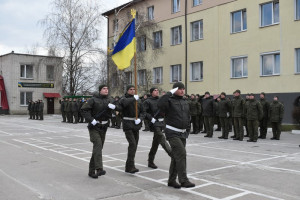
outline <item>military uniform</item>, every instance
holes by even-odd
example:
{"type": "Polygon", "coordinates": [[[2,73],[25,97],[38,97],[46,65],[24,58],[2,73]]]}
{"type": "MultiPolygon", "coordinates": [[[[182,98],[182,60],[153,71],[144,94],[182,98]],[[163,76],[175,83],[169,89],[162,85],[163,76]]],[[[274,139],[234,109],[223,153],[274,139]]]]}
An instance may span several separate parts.
{"type": "Polygon", "coordinates": [[[234,139],[243,141],[244,136],[243,127],[244,109],[245,102],[243,98],[240,96],[236,96],[238,97],[234,97],[232,104],[232,112],[234,125],[234,129],[235,137],[234,139]]]}
{"type": "Polygon", "coordinates": [[[213,132],[215,111],[215,106],[214,101],[212,96],[210,96],[210,97],[202,99],[203,114],[205,126],[207,134],[205,137],[213,137],[213,132]]]}
{"type": "Polygon", "coordinates": [[[262,118],[263,114],[262,106],[261,106],[260,102],[254,99],[250,99],[246,109],[246,113],[247,123],[249,134],[249,142],[256,142],[258,138],[258,123],[261,118],[262,118]]]}
{"type": "Polygon", "coordinates": [[[284,111],[284,105],[278,101],[275,101],[275,100],[270,104],[269,113],[270,120],[272,127],[273,137],[270,139],[274,139],[278,140],[280,139],[281,131],[281,125],[283,117],[284,111]]]}
{"type": "Polygon", "coordinates": [[[44,104],[42,100],[40,100],[38,110],[39,119],[42,120],[43,120],[43,116],[44,104]]]}
{"type": "Polygon", "coordinates": [[[32,103],[30,100],[28,103],[27,111],[28,109],[29,119],[32,119],[31,110],[32,103]]]}
{"type": "Polygon", "coordinates": [[[260,129],[260,134],[259,138],[264,139],[266,138],[268,125],[268,115],[269,111],[270,103],[264,99],[262,99],[261,97],[260,102],[262,106],[263,112],[263,116],[259,123],[260,129]]]}
{"type": "Polygon", "coordinates": [[[29,112],[30,112],[30,119],[35,119],[35,115],[34,111],[35,107],[35,103],[36,102],[32,101],[31,104],[29,112]]]}
{"type": "Polygon", "coordinates": [[[189,101],[190,111],[191,118],[191,122],[193,125],[193,132],[191,133],[195,134],[199,133],[199,117],[201,114],[202,109],[201,108],[201,104],[197,101],[198,100],[194,98],[189,101]]]}
{"type": "Polygon", "coordinates": [[[37,100],[34,107],[34,113],[36,121],[37,120],[39,119],[39,103],[37,100]]]}
{"type": "Polygon", "coordinates": [[[70,98],[67,104],[66,109],[68,123],[73,123],[73,119],[72,108],[72,102],[70,98]]]}
{"type": "Polygon", "coordinates": [[[71,107],[72,113],[72,119],[74,119],[74,124],[77,124],[78,122],[78,116],[79,106],[77,101],[76,100],[72,102],[71,105],[72,109],[71,107]]]}
{"type": "Polygon", "coordinates": [[[66,118],[65,105],[65,101],[63,100],[60,102],[61,106],[61,110],[63,121],[61,122],[66,122],[66,118]]]}
{"type": "Polygon", "coordinates": [[[229,118],[231,114],[231,105],[230,101],[225,98],[221,98],[221,101],[220,99],[218,109],[220,124],[221,122],[222,136],[218,138],[222,139],[228,139],[229,129],[229,118]]]}

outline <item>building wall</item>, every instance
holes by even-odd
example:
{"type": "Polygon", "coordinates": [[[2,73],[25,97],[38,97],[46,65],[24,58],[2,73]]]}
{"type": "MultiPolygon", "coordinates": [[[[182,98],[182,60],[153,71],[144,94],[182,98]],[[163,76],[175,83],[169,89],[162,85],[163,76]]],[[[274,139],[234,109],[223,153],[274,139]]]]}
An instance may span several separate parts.
{"type": "MultiPolygon", "coordinates": [[[[33,101],[37,101],[39,99],[43,100],[44,104],[44,113],[47,113],[47,100],[42,93],[57,93],[62,94],[62,67],[61,58],[55,57],[39,56],[22,54],[18,54],[10,53],[12,54],[7,54],[0,57],[0,71],[4,79],[7,95],[9,106],[9,110],[10,114],[27,114],[27,106],[20,105],[20,92],[32,92],[32,97],[33,101]],[[20,78],[20,69],[22,64],[29,64],[33,65],[33,79],[26,79],[20,78]],[[18,82],[35,83],[54,83],[54,88],[36,88],[18,87],[18,82]],[[46,78],[46,65],[53,65],[55,68],[54,73],[55,71],[54,80],[49,82],[46,78]]],[[[54,113],[60,113],[60,106],[59,101],[56,97],[54,100],[54,113]]]]}

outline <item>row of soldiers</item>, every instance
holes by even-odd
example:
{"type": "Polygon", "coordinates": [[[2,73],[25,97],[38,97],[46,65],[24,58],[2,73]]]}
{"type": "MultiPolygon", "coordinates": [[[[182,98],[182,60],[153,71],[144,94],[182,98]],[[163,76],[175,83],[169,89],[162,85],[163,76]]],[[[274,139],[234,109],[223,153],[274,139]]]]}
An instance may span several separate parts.
{"type": "Polygon", "coordinates": [[[28,101],[28,105],[27,109],[29,112],[29,119],[41,120],[45,119],[43,117],[44,104],[42,100],[40,100],[34,101],[30,100],[28,101]]]}
{"type": "Polygon", "coordinates": [[[87,99],[68,98],[64,98],[60,100],[61,107],[61,111],[63,120],[62,122],[77,124],[78,123],[84,123],[84,119],[80,112],[80,110],[83,104],[86,103],[87,99]]]}

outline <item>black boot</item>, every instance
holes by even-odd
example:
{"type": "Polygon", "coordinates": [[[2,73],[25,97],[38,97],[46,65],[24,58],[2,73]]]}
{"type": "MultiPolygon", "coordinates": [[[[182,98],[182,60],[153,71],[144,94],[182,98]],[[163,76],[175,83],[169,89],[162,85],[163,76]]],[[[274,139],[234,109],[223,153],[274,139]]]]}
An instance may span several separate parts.
{"type": "Polygon", "coordinates": [[[92,178],[97,179],[98,177],[98,176],[95,172],[95,170],[89,170],[88,176],[92,178]]]}
{"type": "Polygon", "coordinates": [[[183,183],[181,183],[181,187],[190,188],[191,187],[195,187],[195,184],[190,182],[191,181],[187,181],[183,183]]]}
{"type": "Polygon", "coordinates": [[[155,169],[159,168],[154,164],[153,160],[152,162],[148,162],[148,167],[155,169]]]}
{"type": "Polygon", "coordinates": [[[97,175],[99,176],[107,174],[106,173],[106,171],[100,168],[101,169],[97,169],[97,175]]]}
{"type": "Polygon", "coordinates": [[[168,182],[168,186],[171,187],[175,187],[173,188],[180,189],[181,188],[181,184],[180,186],[176,181],[171,181],[173,182],[168,182]]]}

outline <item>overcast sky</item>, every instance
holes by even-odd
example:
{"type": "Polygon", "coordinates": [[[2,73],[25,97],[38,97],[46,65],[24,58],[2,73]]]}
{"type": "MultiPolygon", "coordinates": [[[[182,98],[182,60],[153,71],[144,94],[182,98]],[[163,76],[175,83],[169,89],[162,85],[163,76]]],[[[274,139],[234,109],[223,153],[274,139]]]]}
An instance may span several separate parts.
{"type": "MultiPolygon", "coordinates": [[[[38,21],[44,18],[50,11],[50,2],[54,0],[0,0],[0,55],[2,55],[14,51],[17,53],[25,53],[27,49],[30,49],[37,44],[40,46],[45,46],[45,43],[43,39],[43,27],[38,25],[38,21]]],[[[102,12],[104,12],[118,6],[130,1],[131,0],[97,0],[101,2],[102,8],[102,12]]],[[[103,21],[103,31],[102,41],[106,44],[106,31],[107,33],[106,18],[103,21]]],[[[45,52],[39,51],[39,54],[45,54],[45,52]]]]}

